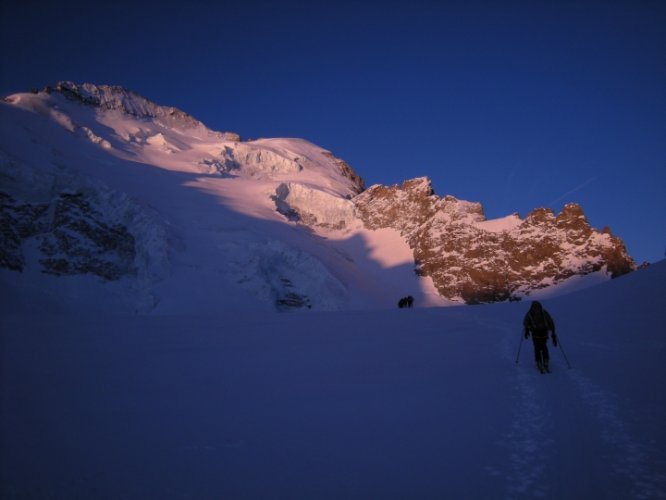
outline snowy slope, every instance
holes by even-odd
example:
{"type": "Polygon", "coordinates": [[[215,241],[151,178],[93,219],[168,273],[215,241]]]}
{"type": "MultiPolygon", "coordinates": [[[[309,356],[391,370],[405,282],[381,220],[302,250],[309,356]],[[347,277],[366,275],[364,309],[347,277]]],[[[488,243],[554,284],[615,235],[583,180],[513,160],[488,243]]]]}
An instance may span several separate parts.
{"type": "Polygon", "coordinates": [[[0,278],[5,294],[19,307],[30,302],[32,294],[39,291],[54,310],[76,310],[82,307],[145,313],[165,313],[203,311],[220,308],[311,308],[316,310],[393,307],[400,297],[411,293],[419,306],[444,304],[429,279],[415,276],[406,245],[393,231],[369,231],[354,218],[350,198],[362,190],[362,180],[343,162],[324,149],[300,139],[263,139],[241,143],[235,134],[210,131],[204,125],[177,109],[159,106],[120,87],[62,84],[54,91],[11,95],[0,104],[0,190],[12,196],[3,205],[2,216],[9,215],[7,240],[17,240],[9,250],[13,266],[0,266],[0,278]],[[114,240],[120,231],[136,250],[120,253],[114,240]],[[391,263],[364,250],[390,244],[382,253],[392,252],[391,263]],[[302,223],[303,217],[320,225],[315,231],[302,223]]]}
{"type": "Polygon", "coordinates": [[[619,238],[590,228],[579,206],[569,206],[558,216],[539,208],[522,221],[517,215],[486,221],[481,204],[434,195],[428,178],[407,180],[401,188],[376,186],[364,191],[363,180],[345,163],[326,150],[301,139],[264,139],[243,142],[235,133],[213,131],[181,110],[152,102],[122,87],[63,82],[42,92],[8,95],[0,104],[0,293],[18,308],[29,308],[35,294],[42,296],[45,307],[55,311],[76,311],[82,308],[121,312],[162,314],[246,309],[263,310],[356,310],[394,308],[400,296],[413,295],[417,307],[498,301],[527,295],[548,296],[622,274],[636,268],[619,238]]]}
{"type": "MultiPolygon", "coordinates": [[[[387,498],[613,498],[666,498],[666,395],[659,385],[666,375],[665,356],[666,261],[651,267],[586,290],[543,302],[556,320],[559,337],[573,368],[569,370],[560,351],[551,347],[553,374],[541,375],[533,368],[531,344],[521,342],[521,321],[529,304],[517,303],[469,307],[379,311],[316,312],[292,315],[246,311],[160,316],[94,315],[81,310],[77,315],[20,313],[0,300],[0,489],[1,498],[164,498],[387,498]]],[[[42,303],[35,299],[31,310],[41,310],[42,303]]]]}

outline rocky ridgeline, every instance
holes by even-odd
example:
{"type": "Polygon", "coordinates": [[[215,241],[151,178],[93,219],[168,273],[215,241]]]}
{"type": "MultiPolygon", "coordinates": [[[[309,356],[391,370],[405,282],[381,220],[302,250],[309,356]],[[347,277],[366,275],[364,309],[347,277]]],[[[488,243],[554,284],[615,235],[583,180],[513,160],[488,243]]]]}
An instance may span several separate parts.
{"type": "Polygon", "coordinates": [[[365,190],[365,184],[363,178],[355,172],[349,164],[343,160],[335,157],[330,151],[325,151],[321,153],[334,162],[342,176],[348,179],[352,182],[352,188],[357,195],[365,190]]]}
{"type": "Polygon", "coordinates": [[[188,130],[197,130],[208,135],[214,135],[229,141],[240,141],[238,134],[231,132],[212,132],[201,122],[185,112],[175,107],[159,105],[121,86],[97,85],[88,83],[78,84],[71,82],[64,81],[59,83],[54,87],[47,87],[43,90],[47,93],[57,92],[70,100],[105,110],[115,110],[135,118],[154,120],[167,127],[173,127],[188,130]]]}
{"type": "Polygon", "coordinates": [[[607,228],[600,232],[590,227],[580,206],[569,203],[557,217],[551,210],[539,208],[533,211],[522,221],[516,218],[516,223],[503,230],[489,230],[482,227],[485,218],[481,204],[459,200],[451,196],[441,198],[435,195],[429,178],[417,178],[406,182],[400,187],[373,186],[353,199],[357,214],[369,229],[392,228],[399,230],[413,250],[418,273],[432,278],[441,296],[471,304],[507,300],[511,300],[530,291],[558,283],[571,276],[591,273],[605,268],[613,278],[634,270],[635,265],[620,239],[612,235],[607,228]]]}

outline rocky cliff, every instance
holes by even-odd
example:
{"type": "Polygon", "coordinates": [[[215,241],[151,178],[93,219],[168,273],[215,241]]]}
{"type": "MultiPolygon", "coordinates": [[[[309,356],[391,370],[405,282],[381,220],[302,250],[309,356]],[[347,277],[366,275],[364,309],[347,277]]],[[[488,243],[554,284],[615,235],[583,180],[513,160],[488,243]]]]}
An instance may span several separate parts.
{"type": "Polygon", "coordinates": [[[430,181],[426,177],[407,181],[401,186],[373,186],[354,199],[357,214],[369,229],[390,228],[398,229],[413,249],[417,272],[432,278],[440,294],[447,298],[472,304],[513,299],[530,291],[558,283],[574,275],[586,274],[605,269],[613,278],[634,270],[635,264],[627,252],[622,241],[608,230],[598,231],[590,226],[581,207],[575,204],[568,204],[558,216],[550,210],[541,208],[532,211],[523,221],[516,214],[499,221],[486,221],[481,204],[459,200],[451,196],[441,198],[434,194],[430,181]]]}

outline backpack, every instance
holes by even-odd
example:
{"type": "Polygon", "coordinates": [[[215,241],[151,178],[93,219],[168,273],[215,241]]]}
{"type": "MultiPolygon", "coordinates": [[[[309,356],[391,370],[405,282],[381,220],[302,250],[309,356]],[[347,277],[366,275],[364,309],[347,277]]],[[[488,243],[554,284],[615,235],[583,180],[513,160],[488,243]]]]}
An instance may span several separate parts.
{"type": "Polygon", "coordinates": [[[549,324],[546,318],[546,313],[543,309],[536,313],[532,311],[528,313],[530,321],[530,325],[532,330],[543,331],[549,329],[549,324]]]}

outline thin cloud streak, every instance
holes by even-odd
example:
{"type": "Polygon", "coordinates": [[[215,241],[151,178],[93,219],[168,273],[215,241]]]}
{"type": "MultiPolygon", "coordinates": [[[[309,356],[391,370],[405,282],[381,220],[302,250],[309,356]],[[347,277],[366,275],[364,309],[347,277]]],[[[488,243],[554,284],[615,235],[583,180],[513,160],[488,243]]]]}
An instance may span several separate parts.
{"type": "Polygon", "coordinates": [[[579,185],[567,191],[556,199],[548,203],[549,206],[552,206],[560,202],[572,194],[579,191],[598,178],[595,176],[588,179],[579,185]]]}

